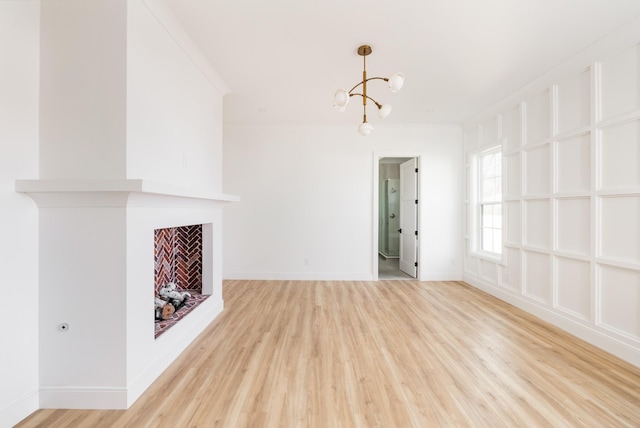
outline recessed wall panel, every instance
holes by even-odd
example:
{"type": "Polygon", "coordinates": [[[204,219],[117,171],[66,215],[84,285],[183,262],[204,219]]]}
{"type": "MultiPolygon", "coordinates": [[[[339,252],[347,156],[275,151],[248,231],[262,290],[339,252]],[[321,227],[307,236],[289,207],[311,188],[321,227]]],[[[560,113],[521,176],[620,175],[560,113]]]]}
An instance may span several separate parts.
{"type": "Polygon", "coordinates": [[[526,195],[548,195],[550,191],[550,152],[549,145],[545,145],[525,151],[526,169],[525,178],[526,176],[525,187],[526,195]]]}
{"type": "Polygon", "coordinates": [[[505,203],[506,213],[506,242],[514,244],[520,244],[522,239],[521,232],[521,208],[520,201],[510,201],[505,203]]]}
{"type": "Polygon", "coordinates": [[[590,102],[590,71],[587,70],[577,75],[571,77],[561,82],[557,85],[558,97],[558,131],[561,133],[575,130],[589,125],[591,109],[590,102]]]}
{"type": "Polygon", "coordinates": [[[525,254],[525,294],[539,300],[549,303],[551,299],[550,274],[550,259],[549,255],[540,253],[527,251],[525,254]]]}
{"type": "Polygon", "coordinates": [[[631,270],[607,266],[601,266],[599,278],[599,291],[600,298],[599,305],[600,321],[601,325],[611,328],[619,332],[636,338],[640,338],[640,272],[631,270]]]}
{"type": "Polygon", "coordinates": [[[550,212],[550,203],[548,199],[542,200],[529,200],[525,201],[526,216],[525,219],[525,243],[531,246],[538,247],[542,249],[549,249],[550,233],[550,222],[549,218],[550,212]]]}
{"type": "Polygon", "coordinates": [[[526,122],[526,144],[534,144],[545,140],[550,137],[550,95],[548,89],[542,93],[535,96],[526,101],[526,116],[525,114],[526,122]]]}
{"type": "Polygon", "coordinates": [[[512,248],[506,248],[505,250],[506,266],[502,268],[502,285],[513,290],[521,290],[521,255],[520,250],[512,248]]]}
{"type": "Polygon", "coordinates": [[[589,198],[577,198],[573,199],[557,199],[557,244],[558,250],[565,252],[588,256],[590,252],[591,226],[591,211],[589,198]]]}
{"type": "Polygon", "coordinates": [[[602,130],[600,151],[601,153],[601,187],[604,189],[610,189],[640,186],[640,121],[634,120],[615,126],[607,127],[602,130]]]}
{"type": "Polygon", "coordinates": [[[484,280],[489,282],[493,284],[497,284],[498,268],[496,263],[484,260],[480,260],[481,275],[484,280]]]}
{"type": "Polygon", "coordinates": [[[556,141],[556,164],[557,192],[585,192],[590,190],[591,170],[590,139],[590,133],[556,141]]]}
{"type": "Polygon", "coordinates": [[[482,132],[481,133],[481,144],[493,143],[497,141],[499,137],[499,130],[498,125],[499,123],[497,115],[493,117],[493,118],[486,122],[481,125],[482,132]]]}
{"type": "Polygon", "coordinates": [[[601,65],[602,119],[609,119],[618,115],[640,109],[640,45],[637,45],[625,51],[604,60],[601,65]]]}
{"type": "Polygon", "coordinates": [[[520,105],[514,108],[505,112],[502,116],[503,137],[506,139],[506,151],[513,151],[519,149],[522,145],[522,127],[521,110],[520,105]]]}
{"type": "Polygon", "coordinates": [[[521,187],[521,153],[516,153],[506,157],[506,186],[507,198],[515,198],[520,197],[522,192],[521,187]]]}
{"type": "Polygon", "coordinates": [[[601,237],[600,254],[604,257],[626,261],[640,263],[640,196],[622,196],[620,197],[605,197],[600,199],[601,225],[600,223],[601,237]]]}
{"type": "Polygon", "coordinates": [[[557,257],[556,262],[557,272],[556,276],[557,284],[557,303],[558,307],[583,319],[589,319],[591,312],[591,284],[590,263],[584,261],[561,257],[557,257]]]}

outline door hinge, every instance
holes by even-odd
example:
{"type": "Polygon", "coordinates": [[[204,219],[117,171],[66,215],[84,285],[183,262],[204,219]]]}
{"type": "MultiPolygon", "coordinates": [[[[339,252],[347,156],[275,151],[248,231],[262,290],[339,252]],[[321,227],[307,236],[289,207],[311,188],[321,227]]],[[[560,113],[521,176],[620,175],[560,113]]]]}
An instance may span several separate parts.
{"type": "Polygon", "coordinates": [[[415,173],[418,173],[418,168],[415,168],[415,173]]]}
{"type": "Polygon", "coordinates": [[[416,267],[418,267],[418,262],[415,262],[414,265],[416,267]]]}
{"type": "Polygon", "coordinates": [[[416,199],[415,202],[416,206],[418,203],[418,199],[416,199]]]}
{"type": "Polygon", "coordinates": [[[418,236],[418,232],[416,229],[415,234],[415,236],[418,236]]]}
{"type": "Polygon", "coordinates": [[[402,233],[402,229],[398,229],[398,233],[402,233]]]}

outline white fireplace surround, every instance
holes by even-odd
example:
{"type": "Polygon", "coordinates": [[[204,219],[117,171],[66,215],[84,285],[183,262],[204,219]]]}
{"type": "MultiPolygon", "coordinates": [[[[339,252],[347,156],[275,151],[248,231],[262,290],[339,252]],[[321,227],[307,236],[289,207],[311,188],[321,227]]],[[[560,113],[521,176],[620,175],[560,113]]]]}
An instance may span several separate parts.
{"type": "Polygon", "coordinates": [[[185,188],[141,179],[59,180],[16,180],[15,191],[28,194],[39,207],[40,283],[40,408],[72,408],[127,409],[160,374],[223,309],[221,264],[222,256],[222,205],[240,199],[235,196],[185,188]],[[203,289],[210,297],[164,334],[154,340],[154,323],[149,296],[153,294],[154,283],[153,230],[189,224],[203,224],[203,289]],[[64,331],[61,324],[69,325],[64,331]]]}

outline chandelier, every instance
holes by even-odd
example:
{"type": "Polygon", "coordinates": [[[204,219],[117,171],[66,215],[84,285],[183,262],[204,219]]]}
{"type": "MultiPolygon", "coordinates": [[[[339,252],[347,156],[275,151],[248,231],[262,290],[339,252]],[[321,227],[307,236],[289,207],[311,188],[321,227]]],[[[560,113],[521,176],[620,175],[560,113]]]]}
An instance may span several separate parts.
{"type": "Polygon", "coordinates": [[[366,57],[372,52],[372,48],[368,45],[361,45],[356,52],[363,57],[363,77],[361,81],[348,91],[340,89],[335,94],[333,106],[340,112],[344,112],[351,96],[358,96],[362,97],[363,103],[363,121],[357,130],[361,135],[366,136],[372,132],[373,128],[367,121],[366,109],[368,100],[374,103],[378,109],[378,116],[383,119],[387,117],[391,111],[391,105],[387,104],[381,104],[367,95],[367,82],[374,80],[382,80],[386,82],[391,91],[395,93],[402,88],[404,81],[404,74],[399,72],[395,73],[390,78],[377,77],[367,78],[366,69],[366,57]],[[362,92],[353,92],[362,85],[362,92]]]}

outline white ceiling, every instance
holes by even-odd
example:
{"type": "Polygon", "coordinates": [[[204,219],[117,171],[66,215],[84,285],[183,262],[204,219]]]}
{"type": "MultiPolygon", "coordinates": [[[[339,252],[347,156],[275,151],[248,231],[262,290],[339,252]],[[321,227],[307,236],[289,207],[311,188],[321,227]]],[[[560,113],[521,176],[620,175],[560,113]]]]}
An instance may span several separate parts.
{"type": "MultiPolygon", "coordinates": [[[[407,79],[401,92],[392,94],[381,81],[372,81],[367,93],[379,102],[393,104],[393,111],[385,121],[393,123],[458,123],[492,105],[640,14],[640,0],[314,0],[164,0],[178,18],[231,89],[224,101],[224,121],[248,123],[352,123],[357,127],[362,115],[361,100],[354,97],[343,114],[331,108],[334,91],[340,88],[348,90],[362,79],[362,58],[355,53],[359,45],[370,44],[374,52],[366,58],[368,77],[387,77],[397,71],[403,71],[407,79]]],[[[370,122],[376,125],[375,108],[368,107],[370,122]]]]}

